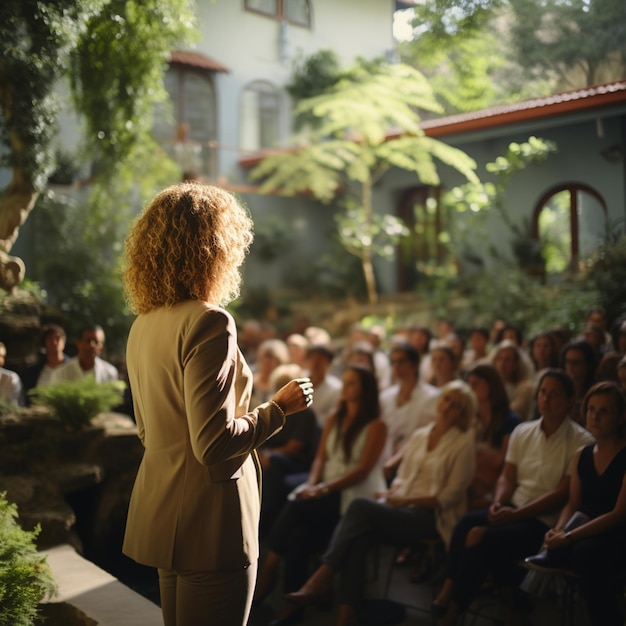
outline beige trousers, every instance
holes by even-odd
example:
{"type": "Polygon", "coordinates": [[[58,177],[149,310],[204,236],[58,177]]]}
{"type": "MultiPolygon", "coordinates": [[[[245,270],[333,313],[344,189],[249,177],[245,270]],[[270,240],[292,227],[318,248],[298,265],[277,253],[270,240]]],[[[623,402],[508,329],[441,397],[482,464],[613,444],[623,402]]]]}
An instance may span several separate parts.
{"type": "Polygon", "coordinates": [[[158,569],[162,611],[165,626],[246,626],[248,619],[256,580],[257,562],[244,569],[224,571],[177,571],[158,569]]]}

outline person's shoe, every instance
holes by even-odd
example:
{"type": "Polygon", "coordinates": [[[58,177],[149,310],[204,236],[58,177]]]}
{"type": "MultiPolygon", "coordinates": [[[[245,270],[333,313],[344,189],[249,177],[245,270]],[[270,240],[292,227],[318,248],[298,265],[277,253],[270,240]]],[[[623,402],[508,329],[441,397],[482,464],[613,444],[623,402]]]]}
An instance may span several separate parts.
{"type": "Polygon", "coordinates": [[[298,606],[316,605],[322,610],[331,608],[333,599],[333,571],[329,566],[324,564],[319,567],[316,571],[303,586],[300,590],[286,594],[286,599],[290,602],[298,606]]]}
{"type": "Polygon", "coordinates": [[[301,621],[304,611],[304,607],[297,607],[293,605],[286,605],[278,616],[268,622],[268,626],[289,626],[297,624],[301,621]]]}
{"type": "Polygon", "coordinates": [[[524,563],[526,567],[539,571],[549,573],[572,573],[568,570],[566,561],[563,557],[563,555],[555,551],[549,551],[545,549],[537,554],[524,559],[524,563]]]}
{"type": "Polygon", "coordinates": [[[440,604],[432,602],[430,606],[430,610],[431,614],[434,619],[438,620],[444,617],[448,609],[447,605],[440,604]]]}

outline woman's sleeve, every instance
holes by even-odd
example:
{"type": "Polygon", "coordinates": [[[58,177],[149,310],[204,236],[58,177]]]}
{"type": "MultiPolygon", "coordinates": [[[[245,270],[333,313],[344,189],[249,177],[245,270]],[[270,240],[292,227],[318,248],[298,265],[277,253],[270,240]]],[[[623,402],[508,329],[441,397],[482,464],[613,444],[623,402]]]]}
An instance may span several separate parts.
{"type": "Polygon", "coordinates": [[[463,444],[456,450],[452,450],[449,458],[445,460],[446,466],[446,474],[443,478],[439,493],[435,494],[441,509],[456,506],[465,497],[467,490],[473,479],[475,470],[476,456],[475,443],[473,433],[465,433],[463,444]]]}
{"type": "Polygon", "coordinates": [[[181,358],[183,369],[185,411],[194,455],[203,464],[212,465],[250,452],[258,447],[284,425],[284,416],[277,406],[269,402],[263,404],[251,411],[241,405],[241,395],[246,381],[237,380],[238,352],[235,322],[228,313],[220,309],[210,309],[193,323],[183,339],[181,349],[181,358]]]}

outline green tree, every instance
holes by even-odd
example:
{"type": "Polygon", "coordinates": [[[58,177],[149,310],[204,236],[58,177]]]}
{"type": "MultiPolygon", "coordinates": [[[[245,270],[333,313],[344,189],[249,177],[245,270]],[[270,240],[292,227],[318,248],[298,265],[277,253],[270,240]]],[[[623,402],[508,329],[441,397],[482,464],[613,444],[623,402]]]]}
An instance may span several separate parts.
{"type": "Polygon", "coordinates": [[[377,288],[373,265],[374,257],[393,253],[393,244],[406,233],[406,227],[392,215],[382,215],[374,210],[372,195],[373,186],[390,168],[395,167],[415,173],[422,183],[428,185],[440,184],[435,160],[455,168],[470,181],[477,182],[474,161],[463,152],[425,135],[420,126],[419,110],[440,113],[441,108],[424,76],[415,69],[403,64],[390,65],[376,64],[361,64],[349,72],[326,93],[302,100],[296,108],[296,115],[314,116],[318,120],[294,151],[267,157],[251,173],[252,179],[264,181],[260,188],[262,193],[277,192],[288,196],[307,192],[326,204],[342,193],[344,211],[338,215],[338,234],[344,247],[359,258],[366,281],[369,303],[377,301],[377,288]]]}
{"type": "Polygon", "coordinates": [[[619,79],[626,75],[626,40],[623,26],[626,20],[626,3],[619,0],[426,0],[415,5],[413,23],[415,30],[414,40],[399,45],[402,59],[422,70],[431,81],[435,92],[448,104],[447,111],[473,110],[499,103],[515,101],[573,87],[579,87],[619,79]]]}
{"type": "Polygon", "coordinates": [[[166,97],[163,80],[168,54],[174,46],[193,34],[193,17],[187,0],[21,0],[4,0],[0,5],[0,144],[0,165],[11,169],[11,179],[0,200],[0,287],[10,291],[22,281],[25,269],[21,260],[8,255],[21,227],[29,215],[55,166],[55,129],[59,109],[58,88],[66,79],[70,84],[75,108],[85,121],[87,142],[91,149],[91,156],[97,160],[99,175],[113,176],[115,169],[128,157],[133,146],[145,140],[150,135],[153,105],[166,97]]]}
{"type": "Polygon", "coordinates": [[[31,218],[33,222],[28,243],[33,251],[33,260],[29,267],[29,279],[37,282],[46,295],[46,317],[60,318],[70,337],[76,337],[83,326],[92,323],[100,323],[106,328],[108,355],[123,355],[129,327],[133,317],[125,304],[120,265],[123,241],[132,218],[159,190],[181,177],[180,170],[154,141],[135,145],[124,169],[118,170],[114,185],[103,178],[98,179],[91,185],[67,197],[50,191],[41,195],[31,218]]]}
{"type": "Polygon", "coordinates": [[[524,0],[509,0],[515,16],[511,30],[513,47],[520,64],[530,73],[543,76],[556,76],[561,87],[580,87],[625,77],[626,73],[626,3],[621,0],[524,0]]]}

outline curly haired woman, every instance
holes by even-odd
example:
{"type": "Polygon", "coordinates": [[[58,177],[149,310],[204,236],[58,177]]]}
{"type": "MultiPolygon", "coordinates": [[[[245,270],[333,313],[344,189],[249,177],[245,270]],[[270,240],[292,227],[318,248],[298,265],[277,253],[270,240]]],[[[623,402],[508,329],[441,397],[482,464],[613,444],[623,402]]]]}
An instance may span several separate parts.
{"type": "Polygon", "coordinates": [[[219,188],[188,181],[168,188],[157,195],[133,226],[126,243],[125,284],[131,306],[138,315],[130,331],[127,348],[127,363],[139,436],[145,448],[131,498],[123,551],[139,563],[158,568],[164,626],[198,626],[218,623],[231,626],[247,624],[258,560],[258,536],[260,468],[255,450],[285,424],[285,416],[311,405],[313,390],[309,379],[293,380],[276,392],[272,399],[250,411],[252,375],[238,347],[234,319],[222,307],[237,295],[240,282],[239,270],[252,240],[252,221],[234,197],[219,188]]]}

